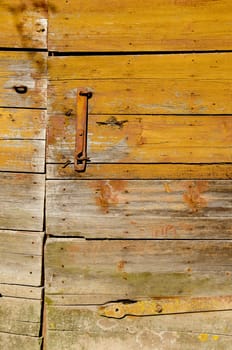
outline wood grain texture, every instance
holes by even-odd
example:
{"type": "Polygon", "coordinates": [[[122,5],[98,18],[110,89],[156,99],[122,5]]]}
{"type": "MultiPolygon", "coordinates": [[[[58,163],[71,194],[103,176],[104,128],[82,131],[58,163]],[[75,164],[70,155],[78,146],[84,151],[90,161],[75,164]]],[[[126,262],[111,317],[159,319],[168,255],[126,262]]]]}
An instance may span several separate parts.
{"type": "Polygon", "coordinates": [[[14,298],[1,297],[0,302],[0,311],[1,309],[0,318],[0,332],[10,333],[14,334],[31,336],[38,337],[40,329],[41,305],[41,301],[32,299],[14,298]]]}
{"type": "Polygon", "coordinates": [[[7,297],[20,298],[37,300],[41,300],[42,298],[43,287],[38,287],[22,285],[15,285],[3,283],[4,284],[0,283],[0,291],[1,295],[7,297]]]}
{"type": "Polygon", "coordinates": [[[1,18],[0,25],[0,32],[5,34],[0,37],[0,47],[5,48],[37,48],[39,49],[47,47],[47,0],[11,0],[10,2],[6,0],[1,0],[0,7],[1,18]]]}
{"type": "Polygon", "coordinates": [[[45,176],[41,174],[30,174],[8,173],[1,172],[0,176],[1,193],[0,196],[0,228],[3,229],[20,230],[43,231],[43,218],[44,202],[45,180],[45,176]]]}
{"type": "Polygon", "coordinates": [[[43,243],[43,233],[8,231],[4,231],[0,230],[0,253],[2,260],[0,267],[0,283],[17,284],[35,286],[40,286],[42,278],[42,265],[43,243]]]}
{"type": "Polygon", "coordinates": [[[45,111],[37,110],[24,109],[4,108],[0,108],[0,121],[1,125],[0,136],[0,140],[22,140],[26,139],[33,140],[45,140],[46,126],[46,115],[45,111]]]}
{"type": "Polygon", "coordinates": [[[42,339],[37,337],[23,336],[19,335],[15,335],[6,333],[1,333],[0,331],[0,345],[2,349],[6,348],[6,343],[7,345],[7,350],[16,350],[20,348],[20,350],[39,350],[41,349],[42,339]]]}
{"type": "Polygon", "coordinates": [[[142,164],[118,164],[88,164],[85,172],[79,173],[74,171],[74,164],[67,165],[65,161],[64,163],[54,164],[46,164],[46,173],[47,179],[232,179],[232,165],[228,164],[198,164],[200,165],[192,164],[142,164]]]}
{"type": "Polygon", "coordinates": [[[134,180],[57,180],[48,180],[47,185],[47,215],[47,233],[53,235],[82,236],[96,238],[104,237],[119,238],[200,238],[231,237],[231,217],[232,213],[231,198],[231,181],[198,180],[194,181],[188,180],[182,181],[134,180]]]}
{"type": "Polygon", "coordinates": [[[112,349],[123,350],[128,349],[133,350],[142,348],[147,350],[154,349],[164,350],[175,349],[186,349],[191,350],[195,349],[220,350],[229,349],[231,342],[231,321],[232,315],[231,311],[225,312],[213,312],[192,314],[172,315],[164,315],[161,317],[127,317],[117,321],[112,319],[102,318],[96,314],[96,307],[60,306],[47,306],[47,316],[48,322],[46,344],[48,349],[56,350],[58,343],[61,350],[67,350],[81,348],[84,350],[96,349],[100,350],[105,349],[112,349]]]}
{"type": "Polygon", "coordinates": [[[47,83],[46,78],[46,66],[47,54],[40,52],[17,52],[11,51],[7,52],[2,51],[0,54],[0,107],[42,108],[46,108],[47,83]],[[24,93],[18,93],[16,90],[17,87],[24,87],[28,90],[24,93]]]}
{"type": "MultiPolygon", "coordinates": [[[[88,153],[91,163],[230,163],[232,159],[231,143],[232,137],[232,118],[229,116],[159,116],[135,115],[112,116],[90,115],[88,123],[88,153]]],[[[53,116],[49,118],[47,145],[47,162],[52,163],[64,162],[67,160],[73,160],[73,155],[75,147],[75,143],[76,127],[75,129],[76,117],[72,118],[67,116],[53,116]]]]}
{"type": "Polygon", "coordinates": [[[132,300],[147,299],[154,297],[169,296],[216,296],[231,295],[231,265],[232,259],[231,255],[232,241],[210,241],[200,240],[196,241],[176,240],[158,240],[154,241],[144,240],[87,241],[73,238],[53,239],[47,240],[45,255],[46,277],[46,289],[47,303],[51,305],[100,304],[116,300],[128,299],[132,300]]]}
{"type": "Polygon", "coordinates": [[[174,55],[110,56],[104,57],[100,56],[88,59],[84,56],[67,58],[54,57],[49,60],[49,77],[50,81],[48,110],[52,115],[61,114],[71,114],[76,112],[75,104],[77,88],[86,87],[93,92],[93,96],[89,101],[89,114],[96,114],[225,114],[231,114],[232,107],[231,98],[232,89],[230,67],[231,53],[216,54],[174,55]],[[88,68],[84,69],[88,63],[88,68]],[[144,70],[144,66],[149,67],[144,70]],[[57,68],[52,68],[57,65],[57,68]]]}
{"type": "Polygon", "coordinates": [[[167,0],[163,1],[157,0],[146,0],[142,2],[138,0],[119,0],[101,2],[94,0],[90,2],[70,0],[68,2],[64,0],[57,1],[49,0],[49,31],[48,44],[49,50],[56,51],[145,51],[217,50],[228,50],[232,48],[230,14],[232,9],[230,0],[214,1],[201,1],[167,0]]]}

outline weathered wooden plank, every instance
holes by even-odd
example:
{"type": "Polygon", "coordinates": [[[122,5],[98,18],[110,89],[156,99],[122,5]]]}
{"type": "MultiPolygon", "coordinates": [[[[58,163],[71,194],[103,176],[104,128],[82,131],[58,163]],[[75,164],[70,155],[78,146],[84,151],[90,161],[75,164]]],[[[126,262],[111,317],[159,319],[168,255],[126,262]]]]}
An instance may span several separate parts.
{"type": "Polygon", "coordinates": [[[31,299],[36,300],[41,300],[42,298],[43,287],[39,287],[20,285],[14,285],[10,284],[0,283],[0,292],[1,296],[17,298],[31,299]]]}
{"type": "Polygon", "coordinates": [[[10,2],[6,0],[1,0],[0,7],[1,18],[0,27],[0,32],[5,34],[3,34],[0,39],[0,47],[7,48],[47,48],[47,0],[35,0],[31,1],[27,0],[11,0],[10,2]]]}
{"type": "Polygon", "coordinates": [[[74,167],[73,163],[67,164],[66,162],[59,164],[46,164],[47,178],[50,179],[122,179],[232,179],[232,165],[228,164],[202,164],[198,165],[194,164],[143,164],[141,167],[141,164],[111,164],[113,163],[105,164],[88,164],[85,172],[81,173],[74,171],[74,167]]]}
{"type": "Polygon", "coordinates": [[[202,1],[196,0],[192,1],[156,0],[146,0],[142,2],[138,0],[118,0],[102,2],[95,0],[87,3],[82,0],[77,2],[73,0],[68,1],[62,0],[58,2],[54,0],[49,0],[49,34],[48,45],[50,50],[59,51],[147,51],[216,50],[228,50],[232,48],[231,37],[231,4],[230,0],[214,1],[202,1]]]}
{"type": "Polygon", "coordinates": [[[11,51],[7,52],[0,52],[0,107],[21,107],[46,108],[46,91],[47,87],[46,74],[46,68],[47,54],[42,52],[15,52],[11,51]]]}
{"type": "Polygon", "coordinates": [[[231,295],[231,267],[232,259],[231,255],[232,241],[216,241],[200,240],[196,241],[176,240],[141,240],[89,241],[78,239],[51,239],[47,241],[45,255],[46,277],[46,295],[48,304],[72,305],[79,304],[100,304],[114,300],[127,299],[134,300],[165,296],[214,296],[231,295]]]}
{"type": "Polygon", "coordinates": [[[25,350],[39,350],[41,349],[42,339],[37,337],[24,336],[18,335],[9,334],[0,332],[0,345],[2,349],[5,349],[7,344],[7,350],[18,350],[16,349],[25,350]]]}
{"type": "Polygon", "coordinates": [[[202,180],[190,181],[126,180],[48,180],[47,185],[47,233],[53,235],[82,236],[96,238],[104,237],[119,238],[200,238],[231,237],[231,216],[232,210],[231,195],[232,185],[231,181],[212,180],[206,181],[202,180]]]}
{"type": "Polygon", "coordinates": [[[45,168],[45,141],[41,140],[0,140],[0,171],[11,171],[32,172],[43,173],[45,168]]]}
{"type": "Polygon", "coordinates": [[[23,139],[38,140],[44,140],[46,131],[46,115],[45,111],[37,110],[24,109],[4,108],[0,108],[0,121],[1,125],[0,136],[0,140],[12,140],[16,139],[19,140],[23,139]]]}
{"type": "Polygon", "coordinates": [[[44,202],[45,180],[45,176],[41,174],[26,174],[4,173],[0,173],[0,183],[1,187],[0,200],[0,228],[3,229],[22,230],[43,231],[43,214],[44,202]]]}
{"type": "Polygon", "coordinates": [[[0,253],[2,260],[0,267],[0,283],[17,284],[35,286],[41,286],[42,270],[43,238],[45,234],[41,233],[9,231],[4,231],[0,230],[0,253]]]}
{"type": "MultiPolygon", "coordinates": [[[[203,163],[228,163],[232,161],[231,141],[232,137],[232,118],[229,116],[159,116],[133,115],[113,116],[91,115],[88,124],[88,156],[92,163],[203,163]]],[[[76,117],[71,118],[67,116],[52,116],[49,118],[48,135],[47,161],[50,163],[58,163],[67,160],[73,160],[75,145],[76,127],[75,129],[76,117]]]]}
{"type": "Polygon", "coordinates": [[[32,299],[14,298],[0,297],[0,332],[10,333],[22,335],[35,336],[39,336],[40,327],[41,307],[41,301],[32,299]]]}
{"type": "Polygon", "coordinates": [[[136,349],[141,348],[150,350],[151,349],[167,350],[172,349],[211,349],[229,349],[231,342],[231,323],[232,315],[231,311],[225,312],[213,312],[192,314],[172,315],[164,315],[161,317],[127,317],[117,321],[112,319],[102,318],[98,316],[94,307],[82,307],[74,306],[62,307],[47,306],[47,319],[48,319],[46,344],[48,349],[55,350],[58,343],[61,350],[66,350],[78,348],[82,348],[83,350],[94,349],[136,349]]]}
{"type": "Polygon", "coordinates": [[[89,101],[89,114],[96,114],[225,114],[231,114],[232,107],[231,98],[232,85],[229,65],[231,61],[231,53],[206,55],[202,54],[188,55],[172,55],[116,56],[96,57],[87,61],[85,56],[73,57],[70,62],[70,57],[62,58],[56,57],[49,59],[49,76],[50,80],[49,93],[49,111],[53,114],[75,114],[76,108],[76,88],[87,87],[93,92],[93,96],[89,101]],[[88,69],[83,69],[88,63],[88,69]],[[144,70],[144,66],[149,67],[144,70]]]}

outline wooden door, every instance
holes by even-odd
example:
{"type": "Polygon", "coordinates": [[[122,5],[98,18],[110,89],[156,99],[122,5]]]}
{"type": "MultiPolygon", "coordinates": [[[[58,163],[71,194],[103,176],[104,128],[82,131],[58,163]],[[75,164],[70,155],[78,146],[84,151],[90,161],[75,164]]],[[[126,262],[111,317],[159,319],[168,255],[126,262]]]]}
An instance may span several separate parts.
{"type": "Polygon", "coordinates": [[[0,40],[0,106],[1,130],[0,181],[1,185],[0,224],[1,253],[0,282],[1,291],[0,344],[3,349],[52,350],[157,349],[161,350],[230,349],[232,313],[231,309],[232,187],[231,115],[232,107],[231,63],[232,59],[231,20],[232,1],[196,0],[123,0],[100,1],[66,0],[15,0],[10,2],[3,0],[0,5],[1,17],[0,28],[3,35],[0,40]],[[93,94],[88,101],[88,162],[84,172],[75,172],[74,166],[77,108],[77,92],[84,88],[93,94]],[[122,318],[113,317],[122,309],[128,310],[122,318]],[[156,304],[150,313],[144,311],[150,302],[156,304]],[[114,308],[108,316],[104,312],[113,304],[114,308]],[[179,314],[179,305],[185,306],[179,314]]]}
{"type": "Polygon", "coordinates": [[[162,298],[170,297],[181,302],[186,299],[189,304],[194,296],[203,302],[207,296],[214,305],[231,295],[231,180],[231,101],[231,51],[230,27],[227,15],[232,5],[226,1],[109,1],[63,1],[50,3],[48,46],[53,53],[48,60],[48,126],[47,151],[46,228],[49,237],[46,244],[45,261],[46,281],[47,347],[52,350],[57,348],[58,342],[61,349],[166,349],[217,349],[230,347],[228,326],[232,317],[231,311],[208,308],[206,312],[192,312],[168,315],[139,317],[131,315],[120,319],[102,317],[101,308],[119,300],[116,308],[140,301],[159,300],[162,310],[162,298]],[[84,173],[75,172],[73,167],[75,143],[76,103],[77,90],[85,88],[93,93],[88,102],[89,111],[88,126],[88,154],[90,160],[84,173]]]}

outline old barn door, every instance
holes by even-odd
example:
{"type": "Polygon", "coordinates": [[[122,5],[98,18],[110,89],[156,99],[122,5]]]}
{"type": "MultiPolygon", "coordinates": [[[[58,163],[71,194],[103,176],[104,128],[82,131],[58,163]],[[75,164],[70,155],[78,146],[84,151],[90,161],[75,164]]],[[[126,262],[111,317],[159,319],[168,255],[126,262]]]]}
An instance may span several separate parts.
{"type": "Polygon", "coordinates": [[[93,349],[145,349],[173,350],[182,349],[229,349],[231,345],[231,310],[232,293],[231,274],[232,224],[231,179],[232,103],[231,66],[232,61],[231,20],[231,1],[131,1],[101,1],[49,0],[48,112],[46,214],[46,228],[48,236],[45,255],[46,293],[46,342],[48,350],[93,349]],[[84,172],[74,171],[74,159],[77,115],[83,107],[77,95],[80,91],[90,92],[92,97],[87,99],[88,107],[87,165],[84,172]]]}

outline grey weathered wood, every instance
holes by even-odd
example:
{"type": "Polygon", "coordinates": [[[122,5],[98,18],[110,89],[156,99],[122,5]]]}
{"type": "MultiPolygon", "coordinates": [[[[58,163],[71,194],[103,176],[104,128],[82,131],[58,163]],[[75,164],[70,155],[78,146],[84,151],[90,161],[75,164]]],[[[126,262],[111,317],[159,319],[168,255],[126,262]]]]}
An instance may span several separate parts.
{"type": "Polygon", "coordinates": [[[32,52],[8,52],[0,52],[0,107],[21,107],[46,108],[46,92],[47,88],[46,71],[46,66],[47,54],[42,52],[38,53],[32,52]],[[23,86],[27,87],[26,93],[17,93],[16,87],[23,86]]]}
{"type": "Polygon", "coordinates": [[[46,277],[46,291],[47,303],[64,305],[77,304],[98,304],[121,299],[135,299],[165,296],[222,296],[231,294],[232,254],[231,256],[232,241],[182,240],[145,240],[86,241],[82,239],[68,238],[53,239],[47,240],[45,257],[46,277]]]}
{"type": "Polygon", "coordinates": [[[95,181],[81,180],[48,180],[47,185],[47,232],[52,235],[66,235],[92,237],[98,238],[102,237],[125,238],[231,238],[231,222],[232,208],[231,197],[232,185],[231,181],[218,180],[202,181],[169,181],[147,180],[99,180],[95,181]]]}
{"type": "Polygon", "coordinates": [[[0,283],[0,294],[3,296],[8,297],[23,298],[28,299],[41,300],[42,298],[43,287],[39,287],[20,285],[5,284],[0,283]]]}
{"type": "Polygon", "coordinates": [[[77,307],[79,306],[58,307],[49,305],[47,308],[47,333],[46,344],[48,349],[56,350],[58,343],[61,350],[78,349],[88,350],[93,349],[114,349],[121,350],[130,349],[132,350],[140,348],[149,350],[152,349],[167,350],[172,349],[203,349],[208,350],[229,349],[231,342],[231,327],[232,311],[174,315],[164,315],[161,317],[129,317],[119,320],[109,319],[98,316],[96,307],[77,307]]]}
{"type": "Polygon", "coordinates": [[[23,335],[35,336],[39,336],[41,316],[41,300],[28,299],[7,297],[0,297],[0,332],[4,332],[9,333],[23,335]]]}
{"type": "Polygon", "coordinates": [[[24,174],[4,173],[0,173],[0,184],[1,188],[0,199],[0,229],[43,231],[43,219],[44,197],[45,176],[41,174],[24,174]]]}
{"type": "Polygon", "coordinates": [[[25,350],[39,350],[41,349],[42,339],[37,337],[25,336],[9,334],[0,332],[0,345],[2,349],[13,350],[18,350],[16,349],[25,350]]]}
{"type": "MultiPolygon", "coordinates": [[[[44,234],[39,232],[35,233],[31,232],[4,231],[0,231],[0,253],[1,257],[0,272],[0,283],[17,284],[35,286],[40,286],[42,277],[42,265],[43,243],[44,234]]],[[[2,295],[1,288],[1,284],[0,287],[0,292],[2,295]]]]}

